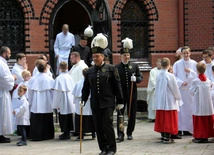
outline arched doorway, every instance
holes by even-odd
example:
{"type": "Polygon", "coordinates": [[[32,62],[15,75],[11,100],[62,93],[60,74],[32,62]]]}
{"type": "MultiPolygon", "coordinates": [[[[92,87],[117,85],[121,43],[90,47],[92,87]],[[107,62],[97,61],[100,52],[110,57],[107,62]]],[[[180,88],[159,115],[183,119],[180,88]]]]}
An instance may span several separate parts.
{"type": "MultiPolygon", "coordinates": [[[[74,35],[78,33],[79,30],[84,30],[88,25],[92,25],[93,26],[94,36],[98,33],[104,33],[108,35],[109,45],[110,50],[111,48],[111,19],[108,6],[106,0],[96,2],[96,6],[94,9],[88,1],[82,0],[68,0],[64,1],[59,1],[56,5],[51,14],[49,25],[49,46],[51,67],[55,68],[55,59],[53,46],[57,34],[63,30],[61,30],[63,24],[68,24],[69,26],[69,31],[74,34],[74,35]]],[[[90,46],[90,40],[88,45],[90,46]]]]}
{"type": "Polygon", "coordinates": [[[89,12],[87,10],[82,4],[76,1],[66,0],[68,1],[60,2],[58,3],[54,9],[52,13],[52,15],[50,19],[49,29],[50,39],[49,37],[50,43],[50,60],[52,68],[56,69],[55,68],[55,56],[53,47],[56,36],[56,35],[62,31],[62,25],[64,24],[68,24],[69,26],[69,30],[72,34],[76,35],[79,31],[84,31],[84,30],[88,25],[92,25],[89,12]]]}

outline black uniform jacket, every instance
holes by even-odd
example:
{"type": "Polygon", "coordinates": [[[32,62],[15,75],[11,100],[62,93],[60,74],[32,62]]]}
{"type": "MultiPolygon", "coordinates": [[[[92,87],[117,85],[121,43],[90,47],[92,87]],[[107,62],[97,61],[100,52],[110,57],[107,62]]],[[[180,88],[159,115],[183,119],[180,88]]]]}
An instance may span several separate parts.
{"type": "Polygon", "coordinates": [[[115,103],[118,104],[123,104],[123,97],[121,88],[120,79],[117,68],[116,67],[110,64],[105,64],[105,63],[100,67],[93,66],[87,70],[85,78],[84,85],[82,91],[82,101],[86,102],[90,93],[91,93],[91,108],[93,109],[97,109],[111,107],[115,108],[115,103]]]}
{"type": "Polygon", "coordinates": [[[83,47],[79,44],[75,46],[74,45],[73,51],[76,51],[80,53],[81,60],[84,60],[87,65],[87,58],[89,51],[90,53],[90,48],[87,46],[83,47]]]}
{"type": "Polygon", "coordinates": [[[121,62],[121,63],[116,65],[116,66],[118,69],[118,70],[120,77],[121,81],[121,85],[125,102],[129,102],[131,86],[131,77],[133,73],[136,77],[136,82],[133,83],[133,87],[132,98],[137,98],[137,86],[136,84],[141,82],[143,79],[142,75],[139,69],[138,64],[133,63],[129,62],[129,63],[125,65],[121,62]]]}

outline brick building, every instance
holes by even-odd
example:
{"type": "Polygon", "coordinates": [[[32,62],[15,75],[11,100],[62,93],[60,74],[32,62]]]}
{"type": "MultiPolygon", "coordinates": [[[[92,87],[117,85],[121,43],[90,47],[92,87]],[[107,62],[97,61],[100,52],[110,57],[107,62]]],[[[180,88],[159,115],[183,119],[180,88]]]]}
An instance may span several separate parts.
{"type": "Polygon", "coordinates": [[[132,60],[140,65],[145,80],[140,85],[140,87],[147,87],[149,69],[155,65],[155,60],[166,56],[170,58],[173,63],[175,61],[174,54],[176,49],[181,46],[186,45],[190,46],[192,50],[192,58],[198,61],[201,59],[201,51],[210,46],[214,46],[214,0],[208,0],[204,1],[198,0],[0,0],[0,44],[10,46],[14,59],[17,52],[26,52],[28,61],[30,71],[32,71],[36,59],[39,54],[45,53],[49,55],[52,68],[55,64],[53,46],[56,34],[60,32],[63,24],[68,23],[71,32],[76,35],[80,29],[85,29],[88,25],[92,25],[95,34],[101,32],[108,35],[109,47],[113,53],[113,64],[120,63],[120,58],[119,51],[121,47],[121,40],[127,37],[133,39],[134,47],[131,54],[132,60]]]}

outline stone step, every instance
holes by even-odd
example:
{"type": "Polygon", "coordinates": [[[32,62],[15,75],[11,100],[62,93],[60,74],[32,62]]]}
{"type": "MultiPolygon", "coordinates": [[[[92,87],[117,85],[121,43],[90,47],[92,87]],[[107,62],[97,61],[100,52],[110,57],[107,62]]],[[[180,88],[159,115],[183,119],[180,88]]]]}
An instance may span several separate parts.
{"type": "Polygon", "coordinates": [[[152,67],[149,60],[145,58],[146,59],[130,59],[131,62],[138,64],[140,71],[149,71],[153,68],[152,67]]]}

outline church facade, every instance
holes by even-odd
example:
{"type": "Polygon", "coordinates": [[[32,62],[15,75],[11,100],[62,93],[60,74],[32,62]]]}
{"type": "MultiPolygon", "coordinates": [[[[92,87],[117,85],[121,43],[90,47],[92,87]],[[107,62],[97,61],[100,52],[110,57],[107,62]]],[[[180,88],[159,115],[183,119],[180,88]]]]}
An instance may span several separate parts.
{"type": "Polygon", "coordinates": [[[0,46],[5,45],[11,47],[13,59],[17,53],[22,52],[26,53],[30,70],[34,68],[34,63],[39,54],[45,54],[49,55],[50,63],[54,69],[55,63],[55,59],[53,45],[55,40],[56,34],[60,32],[63,24],[68,24],[70,33],[77,34],[81,29],[85,29],[89,25],[93,25],[94,35],[100,33],[104,33],[108,36],[109,48],[113,54],[113,64],[120,63],[120,56],[119,52],[122,46],[121,41],[127,37],[132,38],[134,47],[131,51],[131,55],[132,61],[139,63],[141,69],[145,80],[140,85],[140,87],[147,87],[149,71],[155,64],[156,58],[169,57],[173,63],[175,60],[175,51],[180,47],[186,45],[192,49],[192,57],[197,61],[201,60],[201,52],[205,49],[214,45],[214,0],[208,0],[204,1],[198,0],[0,0],[0,46]]]}

